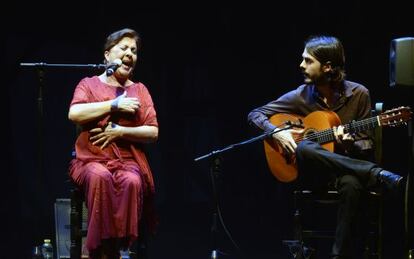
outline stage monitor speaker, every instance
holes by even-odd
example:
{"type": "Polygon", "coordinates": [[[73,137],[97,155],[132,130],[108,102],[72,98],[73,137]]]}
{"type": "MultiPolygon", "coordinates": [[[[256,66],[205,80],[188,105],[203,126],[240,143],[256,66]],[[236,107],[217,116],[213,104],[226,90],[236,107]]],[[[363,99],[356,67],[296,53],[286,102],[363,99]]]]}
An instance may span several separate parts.
{"type": "Polygon", "coordinates": [[[390,52],[390,87],[400,86],[404,87],[408,86],[410,87],[414,87],[414,37],[406,37],[402,38],[398,38],[391,41],[390,52]]]}

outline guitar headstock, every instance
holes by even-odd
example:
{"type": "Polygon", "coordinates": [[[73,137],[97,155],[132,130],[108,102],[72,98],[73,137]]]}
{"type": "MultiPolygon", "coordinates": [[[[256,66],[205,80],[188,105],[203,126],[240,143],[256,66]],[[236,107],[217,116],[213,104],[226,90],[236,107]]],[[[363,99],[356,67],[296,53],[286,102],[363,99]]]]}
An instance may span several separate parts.
{"type": "Polygon", "coordinates": [[[385,111],[378,116],[380,121],[380,125],[383,126],[398,126],[402,124],[406,124],[406,122],[412,119],[412,112],[410,107],[404,106],[400,107],[385,111]]]}

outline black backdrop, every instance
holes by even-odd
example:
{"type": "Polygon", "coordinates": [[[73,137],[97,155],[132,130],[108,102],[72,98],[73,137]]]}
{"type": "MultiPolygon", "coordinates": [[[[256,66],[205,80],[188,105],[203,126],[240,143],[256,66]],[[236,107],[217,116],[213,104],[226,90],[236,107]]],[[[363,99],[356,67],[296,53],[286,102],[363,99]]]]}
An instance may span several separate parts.
{"type": "MultiPolygon", "coordinates": [[[[389,88],[389,48],[391,39],[414,35],[411,9],[402,1],[395,1],[385,4],[369,4],[362,1],[328,2],[313,0],[305,3],[289,2],[273,6],[188,7],[140,8],[132,2],[109,5],[103,3],[81,4],[57,2],[46,6],[20,4],[8,10],[2,18],[3,32],[6,37],[2,42],[3,60],[3,97],[1,103],[3,114],[3,179],[2,190],[4,199],[1,208],[3,248],[8,246],[17,251],[15,258],[29,258],[31,247],[47,237],[55,238],[53,205],[56,199],[69,197],[67,169],[71,149],[75,136],[75,126],[67,120],[68,106],[75,86],[81,78],[98,73],[94,70],[59,68],[47,68],[44,75],[42,113],[38,108],[39,75],[37,70],[18,66],[22,62],[75,63],[84,64],[101,63],[104,38],[109,33],[124,27],[134,28],[141,33],[144,45],[139,57],[135,78],[147,85],[155,101],[160,127],[160,137],[158,143],[148,147],[150,162],[155,175],[157,192],[157,206],[162,224],[150,247],[150,258],[208,258],[210,249],[211,191],[208,161],[194,162],[195,157],[254,136],[246,121],[248,112],[300,84],[303,80],[298,69],[305,38],[312,34],[333,34],[343,41],[346,50],[348,78],[366,85],[370,90],[373,102],[384,101],[386,108],[413,103],[413,89],[389,88]]],[[[243,252],[253,258],[276,258],[282,254],[281,240],[289,237],[291,222],[290,184],[278,183],[269,172],[264,157],[262,143],[254,143],[223,154],[220,190],[220,202],[225,223],[243,252]]],[[[405,175],[408,171],[406,129],[385,129],[386,145],[384,162],[387,168],[405,175]]],[[[394,201],[389,203],[385,217],[387,224],[385,240],[387,244],[386,255],[401,257],[404,243],[403,232],[402,204],[394,201]]],[[[218,238],[220,249],[240,258],[222,231],[218,238]]]]}

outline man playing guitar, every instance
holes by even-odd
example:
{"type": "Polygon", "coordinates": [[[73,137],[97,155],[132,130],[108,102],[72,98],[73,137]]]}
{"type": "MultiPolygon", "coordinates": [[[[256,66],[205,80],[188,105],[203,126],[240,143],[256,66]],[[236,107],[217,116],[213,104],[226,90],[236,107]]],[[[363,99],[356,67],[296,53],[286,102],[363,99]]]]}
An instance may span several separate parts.
{"type": "MultiPolygon", "coordinates": [[[[368,131],[355,131],[348,126],[341,126],[337,122],[352,125],[353,121],[369,120],[371,116],[371,103],[368,89],[362,85],[345,79],[345,59],[343,46],[337,38],[329,36],[310,37],[306,42],[302,55],[303,59],[300,64],[300,68],[304,76],[304,84],[269,103],[250,112],[247,118],[250,124],[265,132],[279,131],[273,135],[273,139],[271,144],[278,149],[282,158],[293,156],[294,162],[287,160],[286,164],[298,170],[298,178],[317,188],[332,182],[342,197],[340,201],[335,241],[332,248],[331,258],[349,258],[351,254],[350,247],[352,220],[357,213],[360,194],[369,187],[382,184],[393,190],[400,187],[403,177],[385,170],[369,160],[372,148],[372,142],[368,131]],[[337,120],[330,129],[335,145],[335,152],[331,152],[313,139],[303,137],[304,129],[294,128],[278,131],[280,125],[273,124],[270,118],[278,114],[293,114],[304,117],[320,111],[328,115],[327,120],[332,115],[333,120],[337,120]]],[[[295,180],[296,176],[284,178],[276,176],[280,180],[286,182],[295,180]]]]}

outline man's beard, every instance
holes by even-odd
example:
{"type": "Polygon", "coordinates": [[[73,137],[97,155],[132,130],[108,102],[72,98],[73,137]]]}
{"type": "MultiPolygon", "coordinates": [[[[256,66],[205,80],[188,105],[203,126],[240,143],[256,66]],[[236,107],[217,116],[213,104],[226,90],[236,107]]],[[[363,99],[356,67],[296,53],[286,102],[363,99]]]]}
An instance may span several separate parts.
{"type": "Polygon", "coordinates": [[[313,85],[317,85],[326,84],[330,82],[330,79],[328,74],[323,73],[313,78],[310,77],[306,74],[304,74],[305,78],[304,79],[304,83],[308,85],[315,84],[313,85]]]}

